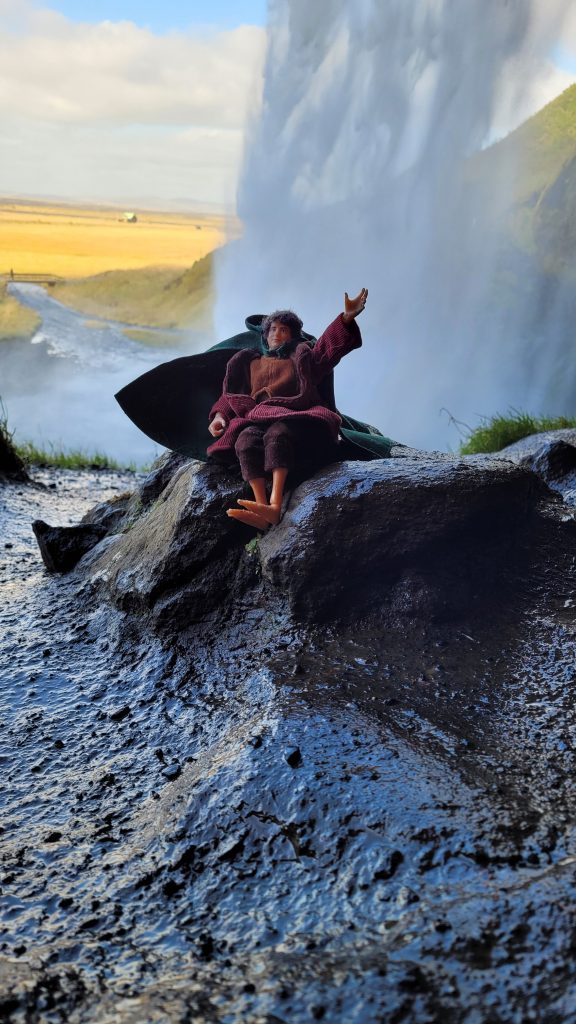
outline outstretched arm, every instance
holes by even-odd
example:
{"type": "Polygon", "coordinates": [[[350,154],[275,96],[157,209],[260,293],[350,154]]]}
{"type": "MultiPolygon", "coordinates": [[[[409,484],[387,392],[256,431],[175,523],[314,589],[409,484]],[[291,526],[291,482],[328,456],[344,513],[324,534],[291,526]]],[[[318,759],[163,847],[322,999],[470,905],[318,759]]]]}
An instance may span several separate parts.
{"type": "Polygon", "coordinates": [[[345,292],[345,309],[323,333],[312,349],[312,361],[314,369],[314,383],[318,383],[321,379],[337,365],[342,357],[352,350],[361,346],[362,342],[360,331],[356,323],[356,318],[364,309],[369,291],[364,287],[357,296],[351,300],[345,292]]]}

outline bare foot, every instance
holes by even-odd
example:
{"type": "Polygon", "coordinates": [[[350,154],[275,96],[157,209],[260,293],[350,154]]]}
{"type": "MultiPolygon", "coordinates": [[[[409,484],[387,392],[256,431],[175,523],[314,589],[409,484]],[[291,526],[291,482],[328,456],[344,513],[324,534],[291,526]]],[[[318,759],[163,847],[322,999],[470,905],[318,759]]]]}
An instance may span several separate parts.
{"type": "Polygon", "coordinates": [[[229,517],[260,530],[265,530],[269,528],[269,523],[267,520],[251,511],[240,509],[230,509],[226,511],[229,517]]]}
{"type": "Polygon", "coordinates": [[[265,504],[254,501],[243,499],[238,499],[238,503],[252,513],[263,519],[268,523],[274,525],[279,523],[281,516],[281,506],[276,506],[269,504],[265,504]]]}

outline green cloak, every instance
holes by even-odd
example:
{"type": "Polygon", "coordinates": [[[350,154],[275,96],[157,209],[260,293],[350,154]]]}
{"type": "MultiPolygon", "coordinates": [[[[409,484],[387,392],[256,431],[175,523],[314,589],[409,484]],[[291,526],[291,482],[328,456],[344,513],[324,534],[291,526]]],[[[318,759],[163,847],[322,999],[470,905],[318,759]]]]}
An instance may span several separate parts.
{"type": "MultiPolygon", "coordinates": [[[[207,461],[206,449],[213,440],[207,429],[210,410],[220,396],[227,364],[233,353],[246,348],[261,350],[262,340],[261,326],[264,316],[259,314],[246,318],[247,330],[215,345],[203,353],[177,358],[164,363],[145,373],[119,391],[115,396],[124,412],[145,434],[162,446],[198,460],[207,461]]],[[[340,432],[343,439],[340,449],[342,459],[367,460],[389,457],[392,447],[398,443],[386,437],[376,428],[341,413],[335,406],[333,372],[322,380],[319,390],[326,405],[342,417],[340,432]]],[[[313,345],[317,339],[302,330],[302,339],[313,345]]]]}

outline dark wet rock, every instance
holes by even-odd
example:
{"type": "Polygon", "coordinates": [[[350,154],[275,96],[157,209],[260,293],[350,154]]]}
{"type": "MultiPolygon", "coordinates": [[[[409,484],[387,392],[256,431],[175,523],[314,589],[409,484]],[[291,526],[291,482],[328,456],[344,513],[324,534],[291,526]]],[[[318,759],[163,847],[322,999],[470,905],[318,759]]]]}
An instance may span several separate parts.
{"type": "Polygon", "coordinates": [[[131,710],[129,705],[125,705],[109,712],[109,717],[112,721],[119,722],[123,720],[130,715],[131,710]]]}
{"type": "Polygon", "coordinates": [[[81,525],[90,525],[101,528],[104,532],[101,536],[106,536],[120,531],[127,521],[133,496],[133,492],[125,492],[109,501],[101,503],[90,510],[81,520],[81,525]]]}
{"type": "Polygon", "coordinates": [[[190,460],[175,452],[167,452],[157,459],[136,493],[137,497],[144,509],[157,500],[176,474],[185,466],[190,465],[190,460]]]}
{"type": "Polygon", "coordinates": [[[418,461],[425,463],[438,462],[455,462],[460,460],[460,457],[454,454],[413,448],[409,446],[401,444],[396,444],[391,447],[390,457],[393,459],[408,459],[418,461]]]}
{"type": "Polygon", "coordinates": [[[544,492],[529,472],[496,459],[481,457],[455,460],[390,460],[374,463],[343,463],[334,466],[302,484],[294,493],[282,522],[258,541],[263,577],[278,594],[283,594],[295,614],[313,621],[335,615],[356,617],[384,604],[397,615],[427,619],[460,613],[496,582],[504,551],[514,545],[534,513],[536,498],[544,492]]]}
{"type": "Polygon", "coordinates": [[[150,472],[142,479],[135,481],[136,485],[134,489],[115,496],[112,500],[100,503],[88,511],[82,519],[82,524],[92,524],[104,527],[108,536],[130,529],[138,519],[158,498],[178,472],[192,461],[172,452],[165,454],[155,461],[150,472]]]}
{"type": "Polygon", "coordinates": [[[534,455],[545,446],[558,441],[562,441],[571,445],[576,445],[576,429],[572,428],[567,428],[558,430],[547,431],[525,437],[494,454],[499,457],[516,459],[534,455]]]}
{"type": "Polygon", "coordinates": [[[58,573],[65,573],[73,569],[81,558],[104,538],[107,532],[105,526],[93,525],[81,525],[66,527],[51,526],[42,520],[36,520],[31,524],[45,565],[49,572],[58,573]]]}
{"type": "Polygon", "coordinates": [[[564,428],[564,430],[552,431],[526,438],[506,448],[499,455],[529,469],[538,476],[554,491],[560,494],[565,504],[572,506],[576,505],[576,430],[564,428]]]}
{"type": "MultiPolygon", "coordinates": [[[[2,930],[0,937],[0,1009],[9,1024],[160,1021],[344,1021],[348,1024],[421,1021],[477,1022],[565,1021],[573,1016],[576,780],[576,527],[566,508],[532,470],[505,460],[403,457],[381,464],[352,463],[327,469],[292,493],[284,522],[256,543],[223,514],[242,488],[236,477],[193,463],[178,467],[156,497],[84,558],[76,573],[54,580],[26,562],[0,590],[1,653],[10,665],[1,715],[10,736],[1,760],[6,785],[2,821],[2,930]],[[49,846],[44,838],[58,827],[63,837],[49,846]],[[65,745],[58,757],[51,745],[57,736],[65,745]]],[[[12,533],[20,554],[29,536],[27,501],[9,487],[9,507],[23,525],[12,533]]],[[[48,507],[66,508],[63,496],[45,492],[48,507]]]]}
{"type": "Polygon", "coordinates": [[[269,604],[279,603],[303,620],[316,621],[335,616],[356,618],[380,606],[393,618],[447,618],[461,613],[490,593],[502,573],[503,553],[515,547],[534,516],[538,498],[546,492],[531,472],[499,459],[480,456],[466,459],[432,457],[427,460],[404,458],[368,463],[341,463],[325,469],[300,485],[291,496],[282,522],[252,545],[253,533],[224,515],[243,490],[237,477],[201,463],[180,464],[157,500],[90,567],[122,610],[150,614],[160,629],[178,628],[226,608],[233,596],[264,587],[264,600],[269,604]]]}
{"type": "Polygon", "coordinates": [[[3,423],[0,420],[0,481],[5,480],[17,482],[27,482],[29,479],[24,462],[19,456],[3,423]]]}
{"type": "Polygon", "coordinates": [[[154,611],[155,618],[181,625],[202,617],[218,606],[224,606],[233,588],[243,546],[253,533],[229,519],[224,513],[243,492],[243,485],[236,475],[225,473],[221,468],[190,461],[175,474],[157,499],[92,567],[120,608],[131,611],[154,611]]]}
{"type": "Polygon", "coordinates": [[[285,757],[286,761],[290,766],[292,768],[299,768],[302,764],[302,755],[300,749],[296,747],[292,749],[288,749],[285,753],[285,757]]]}
{"type": "Polygon", "coordinates": [[[62,837],[62,833],[58,830],[54,830],[47,835],[44,839],[45,843],[54,843],[59,841],[62,837]]]}

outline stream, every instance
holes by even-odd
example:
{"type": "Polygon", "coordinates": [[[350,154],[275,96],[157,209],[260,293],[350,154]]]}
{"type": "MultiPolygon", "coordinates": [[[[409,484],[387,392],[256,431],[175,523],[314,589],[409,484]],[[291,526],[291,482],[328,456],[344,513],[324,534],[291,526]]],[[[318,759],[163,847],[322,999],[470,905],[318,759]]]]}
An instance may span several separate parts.
{"type": "MultiPolygon", "coordinates": [[[[114,399],[114,394],[128,382],[159,363],[186,354],[194,343],[198,349],[206,346],[194,332],[163,329],[157,332],[163,347],[138,343],[123,333],[129,325],[76,313],[54,299],[40,285],[11,283],[9,293],[42,317],[40,326],[30,341],[10,340],[0,342],[0,396],[4,404],[10,429],[14,431],[16,442],[31,441],[44,448],[56,447],[89,452],[103,452],[123,464],[147,465],[163,450],[139,431],[123,413],[114,399]],[[173,347],[167,347],[163,339],[173,336],[173,347]]],[[[155,333],[153,329],[146,329],[150,337],[155,333]]]]}

